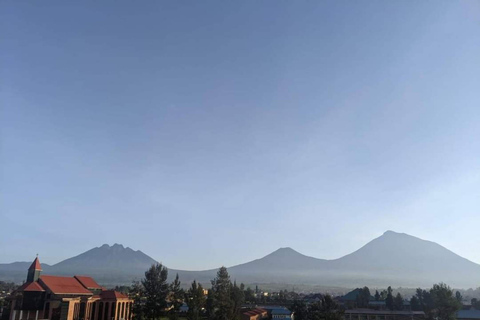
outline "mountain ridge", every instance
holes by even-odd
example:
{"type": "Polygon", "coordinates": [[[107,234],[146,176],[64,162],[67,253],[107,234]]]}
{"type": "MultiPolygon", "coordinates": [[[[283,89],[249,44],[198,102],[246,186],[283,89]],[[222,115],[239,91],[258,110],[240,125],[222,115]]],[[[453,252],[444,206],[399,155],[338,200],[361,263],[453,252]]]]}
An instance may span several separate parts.
{"type": "MultiPolygon", "coordinates": [[[[350,287],[367,285],[380,286],[390,285],[397,286],[429,286],[437,282],[445,282],[460,289],[480,286],[480,265],[460,256],[437,243],[409,235],[388,230],[380,236],[370,241],[355,251],[336,259],[326,260],[305,255],[289,247],[280,248],[261,258],[229,267],[229,272],[232,278],[245,283],[274,283],[309,284],[350,287]]],[[[140,280],[144,273],[156,260],[139,250],[135,250],[116,243],[112,245],[104,244],[50,266],[43,263],[45,274],[71,275],[78,274],[89,274],[104,284],[130,284],[132,280],[140,280]]],[[[172,277],[178,273],[182,282],[196,281],[207,283],[215,277],[217,269],[198,271],[192,271],[169,269],[169,276],[172,277]]],[[[27,261],[8,264],[0,264],[0,280],[10,277],[18,281],[25,278],[27,261]]]]}

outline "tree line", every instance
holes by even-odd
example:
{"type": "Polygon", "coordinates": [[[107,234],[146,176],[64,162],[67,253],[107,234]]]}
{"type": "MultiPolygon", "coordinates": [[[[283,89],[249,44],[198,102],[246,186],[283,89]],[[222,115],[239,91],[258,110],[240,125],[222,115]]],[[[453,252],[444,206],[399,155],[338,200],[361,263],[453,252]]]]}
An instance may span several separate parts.
{"type": "MultiPolygon", "coordinates": [[[[455,319],[456,312],[461,309],[463,297],[459,291],[454,292],[448,285],[442,283],[433,285],[429,290],[418,288],[409,301],[410,307],[412,311],[424,311],[428,320],[450,320],[455,319]]],[[[376,291],[373,297],[374,301],[385,301],[386,308],[390,310],[404,310],[405,300],[399,292],[395,296],[390,285],[386,290],[376,291]]],[[[358,294],[356,298],[356,306],[359,308],[368,308],[372,299],[370,291],[368,287],[358,288],[358,294]]],[[[476,299],[472,299],[472,307],[480,307],[480,303],[476,299]]]]}
{"type": "Polygon", "coordinates": [[[172,284],[167,282],[168,274],[168,269],[161,264],[154,264],[145,273],[145,277],[139,282],[134,282],[129,291],[130,297],[134,299],[133,311],[134,319],[139,320],[157,320],[163,317],[167,317],[171,320],[178,320],[178,314],[181,307],[184,303],[189,307],[186,315],[188,320],[197,320],[205,318],[212,320],[239,320],[239,311],[241,307],[245,302],[245,292],[251,293],[251,289],[246,290],[243,284],[238,285],[235,281],[232,282],[226,268],[222,266],[218,271],[216,276],[211,282],[212,285],[206,296],[205,291],[201,284],[193,281],[187,291],[181,288],[181,283],[177,274],[172,284]]]}

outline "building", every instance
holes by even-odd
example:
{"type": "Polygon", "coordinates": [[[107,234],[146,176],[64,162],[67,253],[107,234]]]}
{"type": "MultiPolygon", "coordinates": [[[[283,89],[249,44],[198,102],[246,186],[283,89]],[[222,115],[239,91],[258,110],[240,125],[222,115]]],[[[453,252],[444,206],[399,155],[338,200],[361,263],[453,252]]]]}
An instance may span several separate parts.
{"type": "Polygon", "coordinates": [[[276,308],[271,310],[271,316],[272,320],[275,319],[293,320],[293,313],[289,310],[286,308],[276,308]]]}
{"type": "Polygon", "coordinates": [[[425,320],[425,313],[420,311],[396,311],[384,310],[362,309],[351,309],[349,310],[345,310],[344,315],[345,320],[425,320]]]}
{"type": "Polygon", "coordinates": [[[28,270],[26,282],[11,294],[10,320],[131,320],[133,300],[121,293],[101,287],[93,278],[86,276],[77,276],[71,277],[47,275],[41,275],[41,266],[37,256],[28,270]]]}
{"type": "Polygon", "coordinates": [[[480,310],[472,309],[468,309],[470,310],[459,310],[456,314],[456,316],[457,320],[480,320],[480,310]]]}
{"type": "Polygon", "coordinates": [[[242,310],[241,313],[241,320],[259,320],[266,319],[268,318],[268,314],[267,310],[260,308],[253,308],[255,309],[242,310]]]}

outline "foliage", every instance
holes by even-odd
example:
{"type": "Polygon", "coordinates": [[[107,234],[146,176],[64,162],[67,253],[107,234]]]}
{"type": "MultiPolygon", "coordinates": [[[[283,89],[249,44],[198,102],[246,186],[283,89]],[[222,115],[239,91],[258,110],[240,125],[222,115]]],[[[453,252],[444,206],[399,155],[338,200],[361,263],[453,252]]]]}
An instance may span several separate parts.
{"type": "Polygon", "coordinates": [[[175,278],[171,285],[170,286],[170,300],[172,304],[172,307],[170,311],[169,309],[169,318],[170,320],[174,320],[178,319],[178,312],[183,303],[184,293],[183,289],[181,289],[181,283],[179,279],[178,273],[177,273],[175,278]]]}
{"type": "Polygon", "coordinates": [[[240,287],[237,286],[236,282],[234,282],[231,286],[230,292],[230,296],[232,305],[232,318],[234,319],[239,318],[239,312],[241,307],[244,302],[245,304],[245,300],[244,289],[243,291],[244,286],[242,283],[240,287]]]}
{"type": "Polygon", "coordinates": [[[394,308],[394,302],[393,298],[392,289],[390,285],[387,289],[387,295],[385,299],[386,306],[389,310],[393,310],[394,308]]]}
{"type": "Polygon", "coordinates": [[[338,305],[333,299],[330,295],[325,295],[318,301],[308,305],[308,306],[302,301],[295,300],[292,305],[291,309],[294,313],[295,320],[339,320],[343,319],[343,312],[338,305]]]}
{"type": "Polygon", "coordinates": [[[455,319],[456,312],[461,308],[461,303],[458,301],[450,287],[443,283],[434,285],[430,292],[434,308],[431,311],[431,318],[439,320],[451,320],[455,319]]]}
{"type": "Polygon", "coordinates": [[[213,297],[213,314],[211,319],[218,320],[230,320],[234,318],[234,305],[231,298],[232,285],[230,279],[230,277],[225,267],[221,267],[218,271],[215,279],[211,281],[212,285],[213,297]]]}
{"type": "Polygon", "coordinates": [[[308,318],[308,308],[304,301],[299,300],[295,300],[292,305],[291,307],[291,311],[295,314],[294,315],[295,320],[307,320],[308,318]]]}
{"type": "Polygon", "coordinates": [[[399,294],[398,292],[393,301],[393,309],[396,310],[402,310],[403,308],[403,298],[400,293],[399,294]]]}
{"type": "Polygon", "coordinates": [[[370,298],[371,296],[370,291],[368,287],[365,287],[357,290],[359,290],[359,293],[356,298],[357,306],[357,307],[362,308],[367,308],[369,305],[370,298]]]}
{"type": "Polygon", "coordinates": [[[128,291],[128,294],[131,299],[133,299],[133,304],[132,308],[133,318],[135,320],[143,320],[145,316],[144,313],[143,289],[142,284],[137,281],[133,281],[132,285],[128,291]]]}
{"type": "Polygon", "coordinates": [[[141,282],[143,287],[143,291],[145,299],[144,313],[146,318],[154,320],[158,319],[166,307],[167,306],[166,299],[169,292],[169,286],[167,282],[168,272],[167,268],[158,263],[151,266],[151,268],[145,272],[145,278],[141,282]]]}
{"type": "Polygon", "coordinates": [[[205,307],[206,301],[204,293],[203,287],[195,281],[193,281],[185,296],[188,307],[187,320],[199,320],[201,317],[201,310],[205,307]]]}

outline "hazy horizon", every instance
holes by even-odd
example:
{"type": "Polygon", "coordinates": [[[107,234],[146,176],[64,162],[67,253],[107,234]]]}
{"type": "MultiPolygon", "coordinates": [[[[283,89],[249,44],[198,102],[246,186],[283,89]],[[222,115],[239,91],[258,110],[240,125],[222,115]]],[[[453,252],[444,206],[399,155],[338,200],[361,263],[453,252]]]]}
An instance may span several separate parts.
{"type": "Polygon", "coordinates": [[[437,243],[469,260],[480,264],[480,253],[474,244],[479,243],[480,207],[480,1],[323,2],[162,2],[68,3],[58,0],[47,2],[0,1],[0,121],[0,263],[32,260],[38,252],[42,262],[52,264],[106,243],[118,243],[143,252],[173,269],[198,270],[234,265],[256,259],[281,247],[290,247],[305,255],[327,259],[342,257],[391,229],[437,243]]]}

